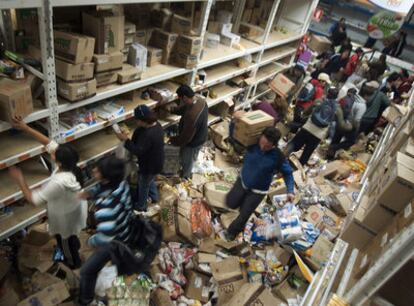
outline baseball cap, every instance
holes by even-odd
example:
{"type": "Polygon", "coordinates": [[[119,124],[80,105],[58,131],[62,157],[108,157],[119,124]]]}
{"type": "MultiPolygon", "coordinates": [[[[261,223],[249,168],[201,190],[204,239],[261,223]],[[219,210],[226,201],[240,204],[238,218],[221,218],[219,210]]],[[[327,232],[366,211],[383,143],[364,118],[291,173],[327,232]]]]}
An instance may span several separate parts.
{"type": "Polygon", "coordinates": [[[134,117],[139,120],[144,119],[150,116],[152,113],[151,109],[146,105],[139,105],[139,106],[135,108],[134,113],[134,117]]]}
{"type": "Polygon", "coordinates": [[[331,81],[329,75],[325,73],[320,73],[318,77],[318,80],[323,81],[324,81],[328,84],[331,84],[331,81]]]}

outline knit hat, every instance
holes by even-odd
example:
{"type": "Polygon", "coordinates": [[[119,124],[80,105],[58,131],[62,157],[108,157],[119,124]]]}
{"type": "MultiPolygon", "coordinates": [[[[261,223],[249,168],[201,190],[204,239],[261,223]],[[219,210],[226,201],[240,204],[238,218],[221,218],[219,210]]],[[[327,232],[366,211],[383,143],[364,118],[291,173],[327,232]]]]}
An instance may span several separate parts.
{"type": "Polygon", "coordinates": [[[329,84],[330,86],[331,82],[329,75],[325,73],[320,73],[318,76],[318,80],[323,81],[324,81],[328,84],[329,84]]]}
{"type": "Polygon", "coordinates": [[[144,119],[150,116],[152,113],[151,109],[146,105],[140,105],[134,109],[134,115],[135,119],[140,120],[144,119]]]}

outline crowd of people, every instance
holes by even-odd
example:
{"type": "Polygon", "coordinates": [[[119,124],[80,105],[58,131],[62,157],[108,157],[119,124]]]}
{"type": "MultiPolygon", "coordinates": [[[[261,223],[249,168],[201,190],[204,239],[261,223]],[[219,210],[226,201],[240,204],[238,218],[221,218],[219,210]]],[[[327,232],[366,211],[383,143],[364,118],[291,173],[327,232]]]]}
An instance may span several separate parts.
{"type": "MultiPolygon", "coordinates": [[[[83,176],[77,165],[80,156],[69,144],[58,144],[24,123],[20,118],[15,118],[13,125],[42,143],[57,166],[48,183],[40,189],[33,190],[29,188],[22,172],[16,167],[9,168],[10,175],[20,187],[27,201],[35,205],[47,204],[49,231],[55,238],[65,264],[72,269],[81,268],[81,278],[79,303],[84,306],[92,302],[97,274],[108,261],[129,263],[134,266],[129,271],[145,271],[154,257],[161,241],[161,231],[157,224],[145,222],[134,214],[134,210],[146,212],[149,202],[159,202],[159,197],[155,177],[162,172],[164,161],[164,131],[152,110],[144,105],[139,105],[134,112],[137,127],[131,136],[121,131],[116,133],[124,148],[137,158],[139,170],[136,190],[131,190],[127,180],[124,160],[111,156],[100,160],[93,170],[93,175],[98,184],[90,190],[83,191],[83,176]],[[88,209],[86,200],[93,204],[92,223],[96,230],[87,243],[97,251],[83,264],[79,255],[80,244],[79,235],[81,230],[86,227],[88,209]],[[132,249],[141,251],[139,259],[132,249]],[[144,242],[140,237],[148,232],[144,242]]],[[[259,109],[274,117],[275,124],[286,121],[289,113],[289,107],[293,108],[293,117],[289,125],[291,136],[283,152],[278,145],[281,135],[280,131],[274,127],[266,128],[261,135],[257,144],[245,148],[243,164],[238,178],[227,196],[227,207],[239,210],[239,215],[229,226],[226,236],[228,240],[233,240],[244,228],[248,220],[267,193],[274,175],[280,174],[285,182],[289,201],[295,199],[293,172],[287,158],[292,153],[304,149],[299,160],[305,166],[319,144],[330,138],[327,159],[334,159],[338,150],[351,148],[361,134],[368,134],[381,124],[381,115],[391,102],[400,103],[406,93],[410,90],[414,79],[407,71],[394,72],[383,78],[384,72],[388,70],[385,53],[377,61],[367,62],[362,59],[363,51],[359,48],[354,51],[346,35],[346,23],[342,20],[332,28],[332,48],[318,56],[318,61],[310,73],[311,79],[305,82],[308,69],[298,64],[284,73],[295,85],[286,99],[273,96],[271,100],[265,99],[254,105],[254,109],[259,109]],[[333,52],[338,45],[340,52],[333,52]]],[[[176,90],[181,103],[173,112],[181,115],[177,136],[170,138],[171,144],[180,148],[181,178],[191,179],[193,166],[201,148],[208,139],[208,107],[204,97],[197,95],[189,86],[183,85],[176,90]]],[[[234,129],[234,122],[229,126],[234,129]]]]}

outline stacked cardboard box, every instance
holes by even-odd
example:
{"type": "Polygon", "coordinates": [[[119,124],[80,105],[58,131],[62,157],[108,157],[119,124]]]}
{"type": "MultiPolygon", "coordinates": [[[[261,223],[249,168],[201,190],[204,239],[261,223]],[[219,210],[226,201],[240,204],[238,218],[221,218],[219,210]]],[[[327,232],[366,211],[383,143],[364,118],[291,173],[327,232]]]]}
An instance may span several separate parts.
{"type": "Polygon", "coordinates": [[[210,21],[208,25],[208,31],[211,33],[216,33],[220,35],[220,43],[227,46],[232,47],[235,45],[240,43],[240,36],[235,34],[231,32],[232,30],[233,24],[231,23],[232,19],[232,13],[228,11],[220,10],[222,11],[218,11],[217,21],[210,21]]]}
{"type": "Polygon", "coordinates": [[[267,127],[273,126],[274,122],[274,118],[264,112],[260,110],[256,110],[258,111],[249,112],[245,114],[239,119],[235,122],[234,138],[240,143],[245,146],[248,146],[257,143],[258,140],[263,130],[267,127]]]}
{"type": "Polygon", "coordinates": [[[169,64],[172,53],[178,37],[178,34],[173,33],[158,29],[155,29],[152,33],[151,38],[149,42],[149,46],[155,47],[160,49],[163,50],[162,63],[163,64],[169,64]]]}
{"type": "Polygon", "coordinates": [[[57,88],[58,95],[70,101],[78,101],[88,97],[93,96],[96,92],[96,81],[93,77],[94,65],[92,59],[95,46],[95,38],[74,33],[58,31],[54,31],[54,43],[56,62],[57,88]]]}
{"type": "Polygon", "coordinates": [[[0,120],[8,121],[10,122],[13,117],[18,116],[25,117],[33,112],[33,105],[31,89],[29,85],[21,82],[16,81],[6,78],[0,78],[0,120]]]}
{"type": "Polygon", "coordinates": [[[118,78],[118,72],[122,69],[123,61],[123,57],[124,57],[123,53],[119,51],[116,51],[111,53],[105,54],[94,54],[93,59],[95,66],[95,76],[97,83],[98,87],[116,83],[118,78]]]}
{"type": "Polygon", "coordinates": [[[196,67],[198,63],[198,56],[201,52],[202,43],[201,42],[201,38],[194,36],[180,35],[177,39],[173,52],[171,59],[171,63],[176,65],[182,67],[189,69],[196,67]]]}

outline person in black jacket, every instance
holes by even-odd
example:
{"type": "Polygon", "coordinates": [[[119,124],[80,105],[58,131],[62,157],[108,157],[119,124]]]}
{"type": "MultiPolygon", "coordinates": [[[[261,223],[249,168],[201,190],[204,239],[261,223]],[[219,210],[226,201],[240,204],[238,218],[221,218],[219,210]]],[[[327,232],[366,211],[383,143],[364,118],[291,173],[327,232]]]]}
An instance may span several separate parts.
{"type": "Polygon", "coordinates": [[[158,122],[155,115],[149,107],[145,105],[139,105],[134,111],[134,115],[138,125],[131,139],[124,133],[116,134],[119,139],[124,142],[125,148],[133,154],[137,156],[139,168],[137,196],[135,208],[140,211],[146,211],[148,198],[149,196],[153,202],[158,202],[159,198],[158,191],[154,181],[156,175],[162,172],[164,161],[164,130],[158,122]]]}
{"type": "Polygon", "coordinates": [[[171,138],[171,144],[180,147],[180,161],[182,168],[182,177],[187,179],[191,178],[193,165],[203,144],[208,140],[208,107],[204,97],[195,94],[193,90],[188,85],[181,85],[176,92],[180,100],[182,105],[172,112],[182,116],[179,123],[179,135],[171,138]]]}

